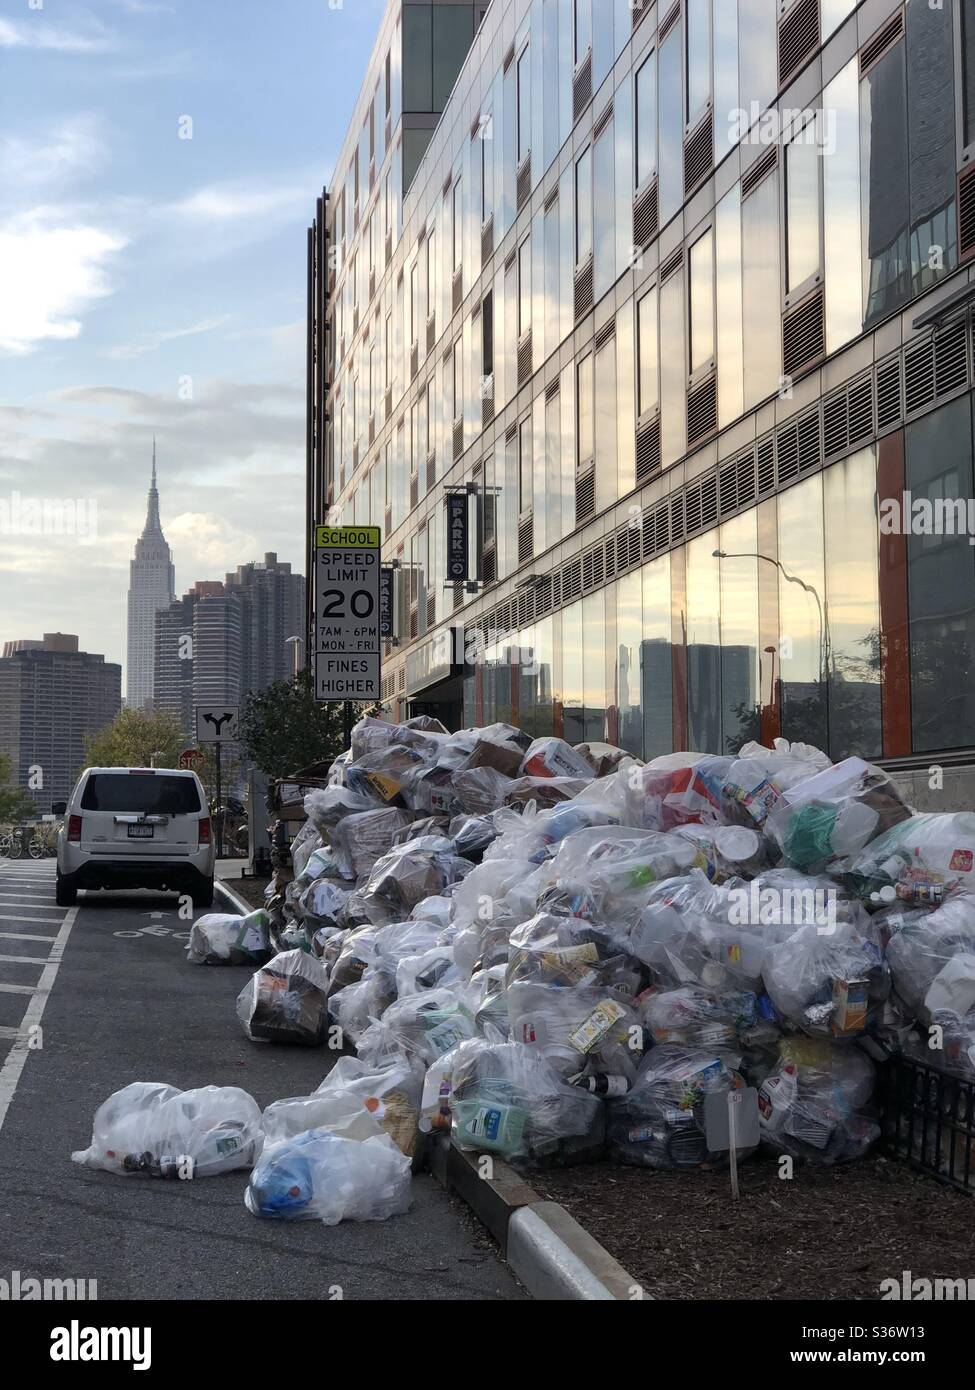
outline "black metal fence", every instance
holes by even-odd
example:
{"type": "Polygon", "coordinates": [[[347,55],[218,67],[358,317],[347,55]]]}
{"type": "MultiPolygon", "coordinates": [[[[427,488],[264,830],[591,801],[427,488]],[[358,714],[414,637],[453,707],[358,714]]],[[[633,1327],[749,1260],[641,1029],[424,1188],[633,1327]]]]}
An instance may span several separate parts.
{"type": "Polygon", "coordinates": [[[897,1056],[880,1068],[883,1110],[881,1150],[890,1156],[899,1158],[926,1173],[969,1193],[975,1193],[975,1079],[904,1056],[897,1056]]]}

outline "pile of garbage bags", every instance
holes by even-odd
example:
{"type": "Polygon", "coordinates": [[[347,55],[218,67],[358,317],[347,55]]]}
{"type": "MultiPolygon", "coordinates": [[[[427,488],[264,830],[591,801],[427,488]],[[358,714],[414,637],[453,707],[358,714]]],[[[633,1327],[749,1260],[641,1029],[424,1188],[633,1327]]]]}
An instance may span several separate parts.
{"type": "MultiPolygon", "coordinates": [[[[448,1132],[460,1146],[520,1161],[563,1162],[599,1156],[660,1170],[718,1166],[728,1155],[709,1149],[705,1097],[752,1087],[757,1091],[762,1149],[822,1164],[861,1158],[878,1138],[877,1065],[904,1049],[975,1076],[975,814],[916,815],[887,773],[855,756],[835,764],[819,749],[778,739],[772,749],[750,742],[735,756],[676,753],[645,764],[606,744],[571,746],[558,738],[532,739],[507,723],[452,733],[426,715],[399,726],[364,717],[322,787],[305,798],[307,821],[292,844],[293,880],[268,902],[270,950],[237,1000],[240,1023],[253,1041],[329,1046],[345,1052],[316,1093],[275,1102],[262,1117],[267,1146],[252,1175],[247,1206],[264,1215],[335,1217],[319,1166],[331,1164],[350,1211],[358,1210],[353,1169],[372,1144],[375,1212],[401,1210],[392,1153],[409,1164],[422,1136],[448,1132]],[[944,1047],[930,1050],[933,1028],[944,1047]]],[[[210,917],[196,924],[191,959],[240,958],[243,942],[210,917]]]]}

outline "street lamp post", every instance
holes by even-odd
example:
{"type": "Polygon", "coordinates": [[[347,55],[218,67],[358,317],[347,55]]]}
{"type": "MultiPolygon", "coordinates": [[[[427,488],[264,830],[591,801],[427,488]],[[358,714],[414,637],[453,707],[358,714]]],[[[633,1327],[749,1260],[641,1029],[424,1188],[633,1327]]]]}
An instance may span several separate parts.
{"type": "Polygon", "coordinates": [[[819,654],[820,680],[824,683],[828,682],[829,666],[829,636],[823,603],[816,588],[799,577],[788,572],[779,560],[758,552],[726,552],[719,549],[712,552],[714,558],[722,559],[739,558],[755,558],[776,566],[787,581],[798,585],[813,597],[817,606],[820,630],[819,643],[819,654]]]}

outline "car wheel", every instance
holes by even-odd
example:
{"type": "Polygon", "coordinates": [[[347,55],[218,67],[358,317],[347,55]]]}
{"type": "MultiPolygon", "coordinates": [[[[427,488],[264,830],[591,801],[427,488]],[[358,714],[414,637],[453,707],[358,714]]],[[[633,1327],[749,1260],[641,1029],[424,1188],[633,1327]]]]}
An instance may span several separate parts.
{"type": "Polygon", "coordinates": [[[56,876],[56,902],[57,906],[69,907],[76,904],[78,888],[76,879],[70,875],[64,875],[58,870],[56,876]]]}
{"type": "Polygon", "coordinates": [[[193,895],[194,906],[198,908],[212,908],[214,893],[214,881],[211,877],[200,879],[193,895]]]}

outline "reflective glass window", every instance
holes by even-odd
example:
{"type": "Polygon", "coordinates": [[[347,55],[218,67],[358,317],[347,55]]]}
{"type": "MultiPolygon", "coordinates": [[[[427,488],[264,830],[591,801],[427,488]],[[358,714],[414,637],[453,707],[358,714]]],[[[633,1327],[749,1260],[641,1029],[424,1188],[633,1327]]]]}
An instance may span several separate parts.
{"type": "Polygon", "coordinates": [[[659,88],[658,193],[659,219],[661,227],[668,221],[681,204],[683,197],[683,137],[684,127],[682,93],[681,24],[676,24],[660,48],[658,56],[659,68],[658,76],[659,88]]]}
{"type": "Polygon", "coordinates": [[[684,454],[686,445],[686,374],[685,341],[686,335],[684,277],[680,272],[669,277],[659,289],[660,313],[660,341],[663,349],[660,355],[661,415],[661,448],[663,465],[667,466],[684,454]]]}
{"type": "Polygon", "coordinates": [[[907,299],[910,291],[910,270],[907,107],[904,44],[899,42],[871,69],[861,84],[861,135],[864,260],[865,326],[884,317],[907,299]]]}
{"type": "Polygon", "coordinates": [[[760,641],[759,637],[757,512],[753,510],[723,524],[719,529],[720,568],[721,700],[722,739],[721,752],[737,752],[744,742],[759,739],[760,641]]]}
{"type": "Polygon", "coordinates": [[[830,754],[836,761],[852,755],[874,758],[882,754],[880,665],[881,651],[878,574],[879,564],[875,450],[871,446],[828,468],[823,474],[826,527],[826,577],[830,754]]]}
{"type": "Polygon", "coordinates": [[[750,407],[774,392],[778,388],[781,372],[781,330],[777,175],[772,173],[742,202],[744,392],[745,408],[750,407]]]}
{"type": "Polygon", "coordinates": [[[585,741],[584,698],[583,634],[582,603],[575,603],[561,613],[562,641],[562,702],[563,736],[569,743],[575,744],[585,741]]]}
{"type": "Polygon", "coordinates": [[[778,72],[777,61],[777,0],[738,0],[739,12],[739,41],[740,107],[750,113],[754,101],[759,111],[764,111],[776,93],[778,72]]]}
{"type": "Polygon", "coordinates": [[[690,251],[690,367],[692,373],[709,363],[714,355],[714,244],[712,231],[708,231],[694,243],[690,251]]]}
{"type": "Polygon", "coordinates": [[[658,373],[659,369],[658,350],[658,314],[657,291],[654,287],[638,303],[638,412],[641,417],[657,407],[659,399],[658,373]]]}
{"type": "Polygon", "coordinates": [[[688,750],[715,753],[721,752],[721,658],[719,561],[713,553],[717,548],[718,532],[714,531],[687,543],[687,646],[688,722],[688,750]]]}
{"type": "Polygon", "coordinates": [[[975,551],[965,533],[970,500],[975,494],[973,486],[971,400],[965,396],[905,427],[906,483],[912,497],[911,516],[899,520],[909,523],[908,562],[912,722],[914,749],[918,752],[971,745],[975,738],[975,551]]]}
{"type": "Polygon", "coordinates": [[[594,293],[597,301],[615,281],[615,169],[614,124],[611,119],[594,144],[594,293]]]}
{"type": "Polygon", "coordinates": [[[581,466],[593,457],[594,451],[593,420],[593,358],[590,353],[579,364],[577,370],[578,381],[577,396],[577,429],[578,451],[577,462],[581,466]]]}
{"type": "Polygon", "coordinates": [[[815,138],[815,127],[810,125],[785,147],[786,169],[786,219],[787,293],[792,293],[820,270],[820,170],[822,159],[815,138]]]}
{"type": "Polygon", "coordinates": [[[618,581],[615,587],[616,611],[616,681],[615,701],[618,712],[618,727],[619,745],[635,756],[642,756],[643,738],[641,699],[641,644],[643,637],[642,598],[642,575],[638,569],[618,581]]]}
{"type": "Polygon", "coordinates": [[[931,6],[927,0],[909,0],[906,13],[907,116],[910,178],[911,294],[916,297],[957,266],[955,115],[952,20],[949,6],[931,6]]]}
{"type": "Polygon", "coordinates": [[[715,241],[718,397],[719,425],[723,427],[740,416],[743,410],[743,343],[741,212],[740,185],[736,185],[719,203],[715,212],[715,241]]]}
{"type": "Polygon", "coordinates": [[[586,150],[576,163],[576,264],[581,265],[587,260],[593,248],[592,187],[592,148],[586,150]]]}
{"type": "Polygon", "coordinates": [[[687,122],[693,125],[706,109],[710,94],[711,30],[711,0],[687,0],[687,122]]]}
{"type": "Polygon", "coordinates": [[[826,707],[826,652],[823,509],[822,478],[821,474],[788,489],[778,497],[778,550],[781,563],[778,592],[780,633],[779,670],[783,735],[791,741],[804,741],[822,749],[828,746],[826,707]]]}
{"type": "Polygon", "coordinates": [[[584,740],[589,741],[604,741],[607,735],[606,718],[609,701],[606,685],[606,636],[605,593],[600,591],[583,599],[583,656],[585,689],[584,702],[584,740]]]}
{"type": "Polygon", "coordinates": [[[832,352],[859,334],[862,326],[862,286],[858,60],[854,57],[823,91],[823,117],[826,139],[823,157],[824,201],[824,248],[827,352],[832,352]]]}
{"type": "Polygon", "coordinates": [[[517,100],[518,140],[517,155],[519,164],[529,152],[531,145],[531,125],[530,54],[527,45],[518,60],[517,69],[517,100]]]}
{"type": "Polygon", "coordinates": [[[636,74],[636,187],[641,188],[649,181],[656,168],[656,54],[654,53],[645,61],[636,74]]]}
{"type": "Polygon", "coordinates": [[[522,513],[533,506],[533,448],[531,419],[522,422],[519,427],[518,438],[519,462],[519,506],[522,513]]]}
{"type": "Polygon", "coordinates": [[[961,7],[962,59],[964,89],[963,93],[964,113],[964,139],[966,146],[975,142],[975,0],[959,0],[961,7]]]}
{"type": "Polygon", "coordinates": [[[595,355],[594,370],[594,425],[595,429],[594,446],[598,488],[608,495],[614,494],[617,465],[617,437],[616,340],[614,335],[595,355]]]}
{"type": "Polygon", "coordinates": [[[531,251],[530,238],[526,237],[519,247],[518,256],[518,277],[519,293],[518,308],[519,320],[518,325],[519,337],[527,333],[532,323],[531,263],[531,251]]]}
{"type": "Polygon", "coordinates": [[[672,625],[671,602],[670,555],[665,555],[643,566],[641,573],[643,596],[643,635],[641,645],[641,699],[643,715],[643,756],[648,759],[673,751],[672,625]]]}
{"type": "Polygon", "coordinates": [[[574,60],[577,64],[583,59],[590,48],[592,43],[592,6],[593,0],[574,0],[574,60]]]}

